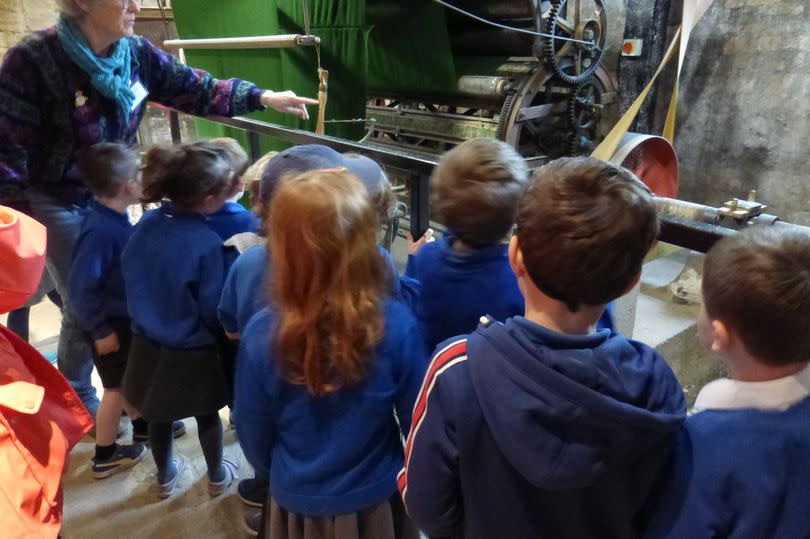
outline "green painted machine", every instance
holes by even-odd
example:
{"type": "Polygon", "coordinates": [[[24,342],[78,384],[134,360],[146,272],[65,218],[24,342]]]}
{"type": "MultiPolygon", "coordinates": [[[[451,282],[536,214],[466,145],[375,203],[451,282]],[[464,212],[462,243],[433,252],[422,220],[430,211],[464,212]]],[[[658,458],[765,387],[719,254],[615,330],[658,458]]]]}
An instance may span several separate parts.
{"type": "MultiPolygon", "coordinates": [[[[290,88],[300,95],[316,96],[319,87],[318,66],[329,71],[326,134],[357,140],[365,137],[379,144],[436,154],[475,136],[501,138],[516,147],[528,159],[589,152],[619,117],[615,89],[619,50],[624,30],[624,4],[623,0],[449,0],[445,5],[435,0],[234,0],[222,2],[203,0],[173,0],[172,7],[180,39],[193,39],[285,34],[307,34],[319,37],[320,45],[279,49],[221,50],[185,50],[187,62],[219,76],[247,78],[266,88],[290,88]]],[[[257,118],[291,127],[315,130],[315,118],[307,122],[270,112],[258,113],[257,118]]],[[[222,134],[222,127],[202,124],[197,129],[203,135],[222,134]]]]}

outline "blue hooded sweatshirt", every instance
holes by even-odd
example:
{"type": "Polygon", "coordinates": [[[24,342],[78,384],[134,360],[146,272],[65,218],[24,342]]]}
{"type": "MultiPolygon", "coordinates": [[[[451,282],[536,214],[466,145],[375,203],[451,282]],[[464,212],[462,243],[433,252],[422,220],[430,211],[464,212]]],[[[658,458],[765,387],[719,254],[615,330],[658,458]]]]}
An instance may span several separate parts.
{"type": "Polygon", "coordinates": [[[674,439],[687,414],[682,389],[666,361],[651,348],[605,329],[583,337],[559,334],[517,316],[503,324],[487,319],[473,334],[445,342],[437,349],[413,412],[412,431],[406,447],[406,465],[398,479],[408,511],[418,527],[431,536],[477,538],[633,538],[642,535],[648,514],[645,507],[667,464],[674,439]]]}

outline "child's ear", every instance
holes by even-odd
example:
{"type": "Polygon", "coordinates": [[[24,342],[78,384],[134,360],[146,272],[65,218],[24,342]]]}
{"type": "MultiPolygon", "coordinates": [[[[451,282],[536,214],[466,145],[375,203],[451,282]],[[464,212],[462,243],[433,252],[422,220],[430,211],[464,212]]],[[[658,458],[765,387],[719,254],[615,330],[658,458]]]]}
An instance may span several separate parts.
{"type": "Polygon", "coordinates": [[[731,348],[734,336],[729,327],[720,320],[712,320],[712,336],[711,351],[716,353],[721,354],[727,351],[731,348]]]}
{"type": "Polygon", "coordinates": [[[517,235],[513,235],[510,240],[509,245],[509,260],[511,268],[516,277],[519,279],[525,276],[527,272],[524,264],[522,251],[520,248],[517,235]]]}

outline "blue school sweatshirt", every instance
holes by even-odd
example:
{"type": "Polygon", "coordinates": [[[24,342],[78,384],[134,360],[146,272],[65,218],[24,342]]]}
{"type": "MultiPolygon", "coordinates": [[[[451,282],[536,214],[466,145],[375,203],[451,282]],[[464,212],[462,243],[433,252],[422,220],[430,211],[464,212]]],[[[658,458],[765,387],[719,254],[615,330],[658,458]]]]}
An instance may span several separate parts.
{"type": "Polygon", "coordinates": [[[222,208],[218,211],[205,217],[208,224],[220,237],[224,241],[237,234],[248,232],[258,233],[260,228],[260,221],[252,212],[237,202],[230,201],[226,201],[222,208]]]}
{"type": "MultiPolygon", "coordinates": [[[[524,314],[524,300],[508,259],[508,244],[502,243],[463,252],[452,248],[454,237],[448,233],[444,238],[424,245],[417,255],[409,257],[405,274],[421,283],[421,292],[415,306],[415,310],[422,325],[428,348],[432,349],[446,339],[474,331],[481,316],[488,315],[499,321],[524,314]]],[[[609,304],[597,325],[597,329],[613,329],[612,308],[609,304]]]]}
{"type": "Polygon", "coordinates": [[[679,439],[667,489],[658,506],[658,511],[647,537],[651,539],[680,538],[700,539],[714,537],[733,539],[774,538],[810,538],[810,402],[810,398],[806,398],[784,411],[769,411],[750,408],[735,410],[705,410],[689,417],[679,439]]]}
{"type": "Polygon", "coordinates": [[[217,317],[217,308],[231,260],[220,238],[208,225],[204,216],[192,213],[176,212],[169,207],[163,207],[146,213],[136,227],[122,256],[123,272],[130,316],[136,333],[167,347],[184,349],[208,346],[214,344],[221,329],[217,317]]]}
{"type": "MultiPolygon", "coordinates": [[[[248,249],[236,259],[229,271],[218,308],[219,319],[225,331],[229,333],[241,333],[250,318],[267,304],[267,275],[269,271],[269,259],[266,245],[256,245],[248,249]]],[[[413,297],[417,297],[419,284],[408,278],[399,278],[390,254],[380,246],[379,251],[393,280],[394,299],[401,299],[410,305],[413,297]]]]}
{"type": "Polygon", "coordinates": [[[120,213],[93,200],[90,205],[89,212],[81,228],[73,253],[73,259],[68,284],[69,301],[82,330],[87,332],[95,341],[108,336],[114,332],[107,320],[114,318],[128,318],[127,302],[121,264],[121,255],[134,229],[125,213],[120,213]]]}
{"type": "Polygon", "coordinates": [[[387,301],[385,307],[385,330],[383,339],[374,351],[374,359],[366,379],[361,384],[318,397],[311,395],[303,386],[287,383],[279,371],[278,360],[272,353],[271,338],[274,315],[270,309],[264,309],[251,319],[242,335],[237,363],[236,396],[235,409],[241,447],[257,475],[267,477],[270,483],[270,494],[278,505],[288,511],[304,516],[319,516],[345,514],[372,507],[387,500],[396,493],[396,475],[403,462],[403,449],[400,433],[406,435],[410,428],[413,405],[424,376],[427,360],[417,321],[401,302],[387,301]]]}
{"type": "Polygon", "coordinates": [[[582,337],[557,333],[517,316],[502,324],[489,319],[473,333],[441,344],[432,360],[414,410],[412,431],[406,447],[406,466],[398,480],[410,517],[429,536],[464,538],[630,538],[639,537],[645,528],[646,506],[667,464],[674,439],[685,418],[686,408],[681,386],[662,357],[651,348],[605,329],[582,337]]]}
{"type": "Polygon", "coordinates": [[[266,276],[269,269],[269,260],[267,248],[263,244],[250,247],[237,258],[231,267],[227,277],[218,307],[218,315],[220,323],[227,333],[242,333],[251,317],[267,305],[267,283],[266,276]]]}

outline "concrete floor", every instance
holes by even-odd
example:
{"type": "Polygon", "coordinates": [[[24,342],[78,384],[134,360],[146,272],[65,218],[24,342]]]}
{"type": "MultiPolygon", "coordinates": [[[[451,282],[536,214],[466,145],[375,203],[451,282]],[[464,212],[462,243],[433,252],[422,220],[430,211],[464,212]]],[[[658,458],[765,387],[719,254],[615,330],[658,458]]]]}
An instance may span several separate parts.
{"type": "MultiPolygon", "coordinates": [[[[188,433],[176,442],[175,453],[185,458],[186,466],[174,495],[169,500],[160,500],[155,496],[156,470],[151,454],[133,468],[102,480],[93,480],[91,472],[91,459],[94,453],[94,439],[87,435],[71,452],[69,469],[64,478],[65,496],[64,522],[62,534],[63,539],[118,539],[141,538],[181,539],[200,538],[222,539],[247,537],[242,530],[243,506],[236,495],[235,483],[220,497],[213,499],[208,495],[206,467],[198,442],[196,423],[193,418],[186,421],[188,433]]],[[[31,342],[44,354],[55,352],[59,327],[60,315],[58,309],[47,300],[31,309],[31,342]]],[[[234,432],[228,425],[228,411],[224,408],[220,413],[225,431],[225,455],[241,463],[240,478],[252,477],[252,470],[244,458],[234,432]]],[[[128,428],[124,443],[131,442],[131,426],[124,420],[128,428]]],[[[100,381],[94,370],[93,384],[102,392],[100,381]]],[[[1,316],[0,323],[5,323],[5,316],[1,316]]]]}

